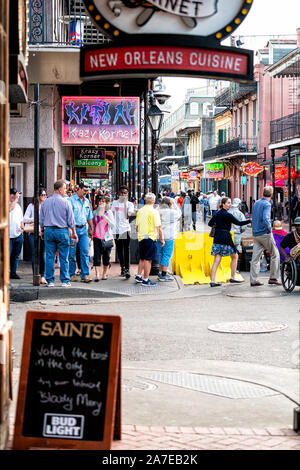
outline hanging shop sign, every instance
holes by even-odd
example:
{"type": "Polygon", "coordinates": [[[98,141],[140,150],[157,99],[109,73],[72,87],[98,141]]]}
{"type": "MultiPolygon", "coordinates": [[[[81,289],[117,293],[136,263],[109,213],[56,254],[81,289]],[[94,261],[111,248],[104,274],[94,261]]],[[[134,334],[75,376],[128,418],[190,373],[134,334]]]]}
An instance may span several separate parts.
{"type": "Polygon", "coordinates": [[[197,181],[199,179],[199,175],[197,171],[190,171],[189,173],[188,180],[191,181],[197,181]]]}
{"type": "Polygon", "coordinates": [[[140,137],[139,134],[139,97],[102,97],[78,96],[76,97],[62,97],[62,143],[73,146],[78,145],[82,146],[95,145],[115,146],[118,145],[138,145],[140,137]]]}
{"type": "Polygon", "coordinates": [[[219,179],[224,178],[224,164],[222,163],[212,163],[210,164],[205,164],[206,173],[206,177],[212,179],[219,179]]]}
{"type": "Polygon", "coordinates": [[[82,80],[108,78],[138,77],[149,78],[159,75],[174,76],[192,76],[230,79],[243,82],[253,81],[253,51],[232,47],[221,46],[220,42],[233,33],[246,17],[254,0],[205,0],[201,1],[189,0],[83,0],[93,23],[113,41],[107,45],[84,46],[81,50],[81,64],[80,74],[82,80]]]}
{"type": "Polygon", "coordinates": [[[106,154],[105,149],[99,149],[89,148],[83,149],[75,148],[74,167],[105,167],[106,163],[105,154],[106,154]]]}
{"type": "Polygon", "coordinates": [[[106,0],[83,0],[88,13],[93,21],[104,34],[114,40],[118,38],[123,39],[130,36],[150,34],[151,35],[174,35],[174,30],[178,36],[195,36],[204,38],[208,41],[220,41],[233,33],[246,17],[254,0],[204,0],[200,1],[190,0],[106,0]]]}
{"type": "MultiPolygon", "coordinates": [[[[282,180],[288,179],[288,167],[276,167],[275,170],[275,180],[282,180]]],[[[294,179],[296,175],[295,169],[293,168],[291,168],[291,178],[294,179]]]]}
{"type": "Polygon", "coordinates": [[[241,165],[241,169],[243,172],[244,173],[249,176],[256,176],[263,171],[264,171],[264,167],[261,166],[256,163],[258,162],[248,162],[241,165]]]}
{"type": "Polygon", "coordinates": [[[161,44],[148,46],[139,44],[137,45],[131,45],[116,48],[111,46],[103,47],[97,47],[93,49],[89,46],[83,49],[83,54],[80,74],[82,79],[93,78],[112,78],[116,76],[130,78],[141,76],[154,77],[158,72],[162,75],[177,76],[206,76],[236,78],[242,78],[247,79],[251,65],[251,58],[247,51],[239,49],[236,51],[231,48],[213,49],[195,47],[166,46],[161,44]]]}

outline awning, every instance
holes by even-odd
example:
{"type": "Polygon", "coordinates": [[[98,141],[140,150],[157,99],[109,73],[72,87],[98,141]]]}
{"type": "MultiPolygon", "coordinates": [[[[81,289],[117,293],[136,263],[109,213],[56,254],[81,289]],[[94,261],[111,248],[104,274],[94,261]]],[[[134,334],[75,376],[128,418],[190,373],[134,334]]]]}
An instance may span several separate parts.
{"type": "MultiPolygon", "coordinates": [[[[280,156],[282,157],[278,157],[274,158],[274,163],[286,163],[288,159],[288,157],[284,156],[280,156]]],[[[268,166],[273,164],[273,161],[271,160],[268,160],[264,161],[258,163],[262,166],[268,166]]]]}
{"type": "Polygon", "coordinates": [[[173,161],[183,159],[187,157],[187,155],[173,155],[171,156],[167,156],[163,157],[158,160],[158,164],[162,162],[166,162],[165,163],[169,161],[171,163],[173,161]]]}

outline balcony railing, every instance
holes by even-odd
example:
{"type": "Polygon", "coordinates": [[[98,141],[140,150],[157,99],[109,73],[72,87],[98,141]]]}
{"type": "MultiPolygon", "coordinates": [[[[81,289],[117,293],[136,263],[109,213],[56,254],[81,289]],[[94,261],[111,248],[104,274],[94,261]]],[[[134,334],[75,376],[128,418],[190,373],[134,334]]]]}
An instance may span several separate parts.
{"type": "Polygon", "coordinates": [[[300,112],[298,112],[270,122],[270,135],[271,143],[275,143],[283,141],[297,137],[300,138],[300,112]]]}
{"type": "Polygon", "coordinates": [[[216,106],[226,106],[230,108],[235,101],[237,101],[247,95],[256,92],[257,88],[257,81],[249,84],[245,84],[231,83],[229,87],[222,91],[217,95],[215,100],[216,106]]]}
{"type": "Polygon", "coordinates": [[[219,145],[215,147],[210,149],[204,150],[203,155],[203,161],[210,160],[214,158],[234,154],[257,153],[256,143],[256,139],[246,139],[248,140],[236,138],[228,142],[219,145]]]}
{"type": "Polygon", "coordinates": [[[103,43],[108,41],[92,23],[87,13],[81,0],[30,0],[29,19],[29,45],[35,45],[58,46],[80,46],[84,44],[103,43]]]}

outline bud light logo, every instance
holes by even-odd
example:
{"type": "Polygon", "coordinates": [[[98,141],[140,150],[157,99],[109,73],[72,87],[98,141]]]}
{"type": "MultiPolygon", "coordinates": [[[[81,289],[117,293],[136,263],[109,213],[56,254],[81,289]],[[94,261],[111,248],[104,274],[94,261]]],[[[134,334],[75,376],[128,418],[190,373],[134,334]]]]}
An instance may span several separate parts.
{"type": "Polygon", "coordinates": [[[84,421],[84,416],[78,415],[54,414],[45,414],[44,419],[43,436],[46,437],[73,439],[82,439],[83,435],[84,421]]]}

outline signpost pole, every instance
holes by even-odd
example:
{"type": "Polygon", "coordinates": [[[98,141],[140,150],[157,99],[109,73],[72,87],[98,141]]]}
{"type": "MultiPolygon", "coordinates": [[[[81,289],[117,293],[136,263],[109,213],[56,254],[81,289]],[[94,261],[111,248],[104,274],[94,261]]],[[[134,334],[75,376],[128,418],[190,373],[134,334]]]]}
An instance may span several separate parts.
{"type": "Polygon", "coordinates": [[[132,162],[132,149],[131,147],[127,147],[128,168],[128,195],[131,200],[132,196],[133,190],[132,184],[133,186],[133,181],[132,162]]]}
{"type": "Polygon", "coordinates": [[[141,198],[141,147],[139,144],[138,148],[137,153],[138,151],[137,159],[138,157],[138,174],[137,191],[137,202],[139,205],[141,198]]]}
{"type": "Polygon", "coordinates": [[[40,286],[40,276],[39,271],[40,260],[39,237],[39,127],[40,117],[39,88],[39,84],[35,84],[34,89],[34,256],[33,279],[33,286],[40,286]]]}
{"type": "Polygon", "coordinates": [[[289,145],[287,150],[288,158],[288,195],[289,213],[289,231],[291,232],[292,227],[291,212],[291,148],[289,145]]]}
{"type": "Polygon", "coordinates": [[[135,154],[136,150],[135,147],[131,147],[132,151],[132,196],[135,200],[136,196],[136,152],[135,154]]]}
{"type": "Polygon", "coordinates": [[[272,214],[273,212],[272,221],[276,220],[275,219],[276,215],[276,204],[275,185],[275,149],[271,149],[272,167],[272,177],[273,195],[273,209],[272,214]]]}
{"type": "Polygon", "coordinates": [[[147,95],[145,91],[144,96],[144,193],[145,195],[148,191],[148,125],[146,119],[147,99],[147,95]]]}

